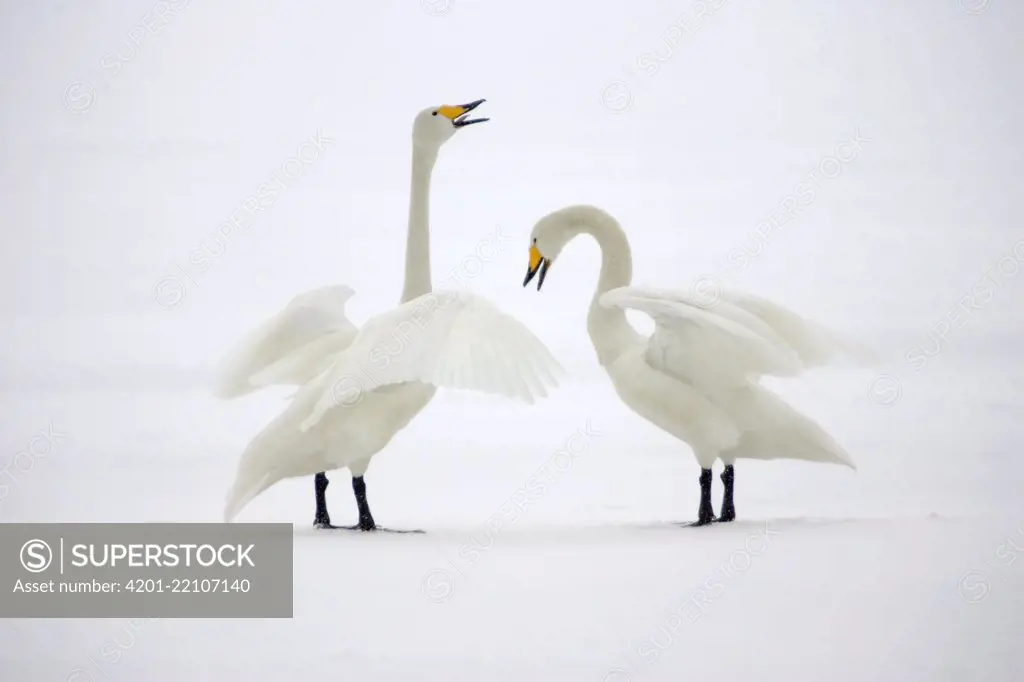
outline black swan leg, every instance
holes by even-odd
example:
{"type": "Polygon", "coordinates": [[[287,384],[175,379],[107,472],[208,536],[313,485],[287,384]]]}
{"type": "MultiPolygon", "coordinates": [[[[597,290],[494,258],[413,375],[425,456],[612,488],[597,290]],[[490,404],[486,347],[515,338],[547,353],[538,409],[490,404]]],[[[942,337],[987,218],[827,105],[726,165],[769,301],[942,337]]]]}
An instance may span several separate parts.
{"type": "Polygon", "coordinates": [[[708,469],[702,469],[699,481],[701,489],[701,495],[700,504],[698,512],[698,520],[690,525],[695,527],[707,525],[715,521],[711,497],[712,471],[709,467],[708,469]]]}
{"type": "Polygon", "coordinates": [[[717,522],[730,522],[735,519],[734,494],[734,479],[735,477],[733,465],[726,465],[721,477],[724,487],[724,495],[720,514],[717,522]]]}

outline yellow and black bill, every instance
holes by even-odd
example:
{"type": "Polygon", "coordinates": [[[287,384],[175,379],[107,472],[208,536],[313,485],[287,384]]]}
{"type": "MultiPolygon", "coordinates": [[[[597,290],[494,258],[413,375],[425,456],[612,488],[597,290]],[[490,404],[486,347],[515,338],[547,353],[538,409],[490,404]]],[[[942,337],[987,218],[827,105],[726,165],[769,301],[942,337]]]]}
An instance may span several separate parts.
{"type": "Polygon", "coordinates": [[[472,124],[489,121],[489,118],[484,118],[468,119],[467,115],[487,100],[480,99],[467,104],[457,105],[446,105],[439,108],[438,113],[450,119],[454,127],[464,127],[472,124]]]}
{"type": "Polygon", "coordinates": [[[551,263],[551,259],[543,258],[535,244],[530,247],[529,256],[528,270],[523,283],[524,288],[539,272],[539,277],[537,286],[537,290],[540,291],[551,263]]]}

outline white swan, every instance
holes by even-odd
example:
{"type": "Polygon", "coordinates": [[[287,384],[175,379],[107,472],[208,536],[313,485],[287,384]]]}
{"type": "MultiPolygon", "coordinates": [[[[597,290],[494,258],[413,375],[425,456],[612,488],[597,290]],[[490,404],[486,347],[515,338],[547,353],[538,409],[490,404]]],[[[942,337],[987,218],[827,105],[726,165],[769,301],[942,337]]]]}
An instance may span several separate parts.
{"type": "Polygon", "coordinates": [[[326,505],[327,470],[350,468],[360,521],[349,529],[378,530],[367,501],[364,475],[371,459],[426,406],[438,387],[472,389],[532,402],[556,385],[561,368],[548,351],[526,328],[479,297],[464,293],[431,293],[429,249],[428,198],[430,176],[439,148],[460,127],[488,119],[466,120],[466,114],[480,104],[481,100],[467,105],[426,109],[417,116],[413,131],[414,148],[405,280],[400,306],[370,320],[357,333],[344,314],[344,303],[352,293],[347,287],[325,288],[297,298],[278,316],[257,330],[227,359],[218,394],[229,397],[272,383],[303,384],[286,410],[251,441],[242,455],[223,515],[231,521],[251,499],[281,479],[315,473],[316,527],[333,529],[326,505]]]}
{"type": "Polygon", "coordinates": [[[538,220],[532,232],[525,286],[539,273],[538,291],[563,247],[579,234],[589,234],[598,242],[602,255],[600,274],[587,319],[588,332],[600,364],[605,368],[620,399],[639,416],[690,445],[701,468],[700,482],[701,496],[696,525],[734,520],[734,462],[740,458],[763,459],[785,458],[839,464],[857,469],[847,452],[823,429],[756,382],[763,376],[794,376],[808,368],[826,364],[845,355],[861,361],[867,357],[861,349],[840,340],[829,331],[769,301],[745,294],[718,292],[707,301],[679,292],[632,287],[632,253],[625,232],[613,217],[597,207],[582,205],[557,210],[538,220]],[[725,488],[721,512],[716,520],[711,503],[712,464],[720,458],[726,467],[721,477],[725,488]],[[630,308],[646,313],[656,322],[656,330],[646,339],[631,327],[624,312],[630,308]]]}

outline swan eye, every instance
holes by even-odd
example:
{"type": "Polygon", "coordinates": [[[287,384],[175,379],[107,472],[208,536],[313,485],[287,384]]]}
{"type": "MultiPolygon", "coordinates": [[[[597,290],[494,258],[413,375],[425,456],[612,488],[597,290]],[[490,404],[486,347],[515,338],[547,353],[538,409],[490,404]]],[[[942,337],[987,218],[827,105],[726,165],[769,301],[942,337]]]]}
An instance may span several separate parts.
{"type": "Polygon", "coordinates": [[[437,111],[433,111],[432,114],[432,116],[437,116],[438,114],[438,112],[437,111]]]}

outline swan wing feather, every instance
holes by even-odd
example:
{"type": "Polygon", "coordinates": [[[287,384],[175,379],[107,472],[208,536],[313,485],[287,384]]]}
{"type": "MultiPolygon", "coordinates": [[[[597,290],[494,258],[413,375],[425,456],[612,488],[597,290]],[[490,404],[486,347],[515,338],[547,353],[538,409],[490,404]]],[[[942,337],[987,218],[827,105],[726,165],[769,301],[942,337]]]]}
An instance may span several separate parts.
{"type": "Polygon", "coordinates": [[[350,346],[336,356],[333,365],[318,383],[321,394],[311,413],[301,424],[302,431],[310,430],[330,409],[359,401],[359,394],[382,387],[410,382],[424,382],[438,387],[478,391],[531,403],[548,395],[548,390],[556,388],[563,369],[544,344],[519,321],[503,312],[481,297],[463,291],[427,293],[372,319],[364,325],[350,346]],[[338,387],[345,387],[346,397],[338,395],[338,387]]]}
{"type": "Polygon", "coordinates": [[[875,364],[879,359],[875,352],[859,343],[846,339],[820,323],[807,319],[792,311],[771,301],[747,292],[730,291],[723,294],[723,301],[750,313],[771,328],[775,334],[796,352],[802,363],[808,369],[830,365],[845,359],[861,364],[875,364]]]}
{"type": "Polygon", "coordinates": [[[296,296],[281,311],[246,335],[220,362],[214,394],[221,399],[229,399],[250,393],[264,386],[275,384],[299,385],[312,378],[322,371],[325,357],[349,344],[356,336],[357,328],[345,315],[345,305],[355,292],[347,286],[339,285],[318,288],[296,296]]]}
{"type": "Polygon", "coordinates": [[[645,358],[651,366],[685,381],[710,388],[722,388],[743,385],[752,379],[763,375],[790,376],[799,372],[802,366],[796,353],[744,311],[724,305],[711,309],[699,305],[682,294],[638,287],[621,287],[607,292],[599,298],[602,306],[644,312],[655,321],[656,327],[648,342],[645,358]]]}

